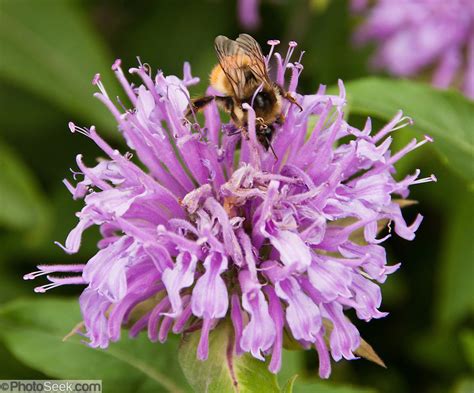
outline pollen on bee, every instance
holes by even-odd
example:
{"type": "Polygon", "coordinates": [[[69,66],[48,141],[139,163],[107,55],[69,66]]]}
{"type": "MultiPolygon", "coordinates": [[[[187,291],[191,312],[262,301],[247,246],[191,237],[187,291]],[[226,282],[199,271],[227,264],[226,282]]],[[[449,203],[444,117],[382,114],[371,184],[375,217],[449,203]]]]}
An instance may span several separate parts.
{"type": "Polygon", "coordinates": [[[218,84],[218,81],[221,73],[222,74],[223,72],[221,67],[218,63],[212,70],[210,74],[209,81],[210,79],[210,84],[214,86],[218,84]]]}
{"type": "Polygon", "coordinates": [[[212,87],[223,94],[227,95],[231,95],[232,91],[232,87],[228,79],[219,64],[212,69],[210,76],[210,83],[212,87]]]}
{"type": "MultiPolygon", "coordinates": [[[[217,64],[212,70],[210,76],[210,82],[211,86],[220,92],[226,95],[232,95],[233,93],[232,85],[224,72],[220,64],[217,64]]],[[[227,65],[229,69],[236,68],[242,68],[249,65],[251,61],[250,57],[246,55],[237,55],[235,56],[226,56],[224,60],[227,65]]]]}

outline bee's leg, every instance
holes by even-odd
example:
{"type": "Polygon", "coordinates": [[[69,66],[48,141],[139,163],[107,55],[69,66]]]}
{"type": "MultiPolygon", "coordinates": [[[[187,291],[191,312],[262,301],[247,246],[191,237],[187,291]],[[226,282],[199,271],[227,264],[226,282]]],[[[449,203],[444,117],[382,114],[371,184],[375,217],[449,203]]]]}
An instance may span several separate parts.
{"type": "Polygon", "coordinates": [[[266,150],[266,151],[271,150],[277,162],[278,158],[274,149],[271,143],[272,137],[274,133],[274,126],[272,125],[267,125],[263,124],[261,128],[260,126],[259,132],[257,135],[259,141],[266,150]]]}
{"type": "Polygon", "coordinates": [[[185,118],[187,118],[203,109],[217,97],[214,96],[204,96],[191,100],[191,102],[187,112],[186,113],[185,118]]]}
{"type": "Polygon", "coordinates": [[[276,124],[279,125],[283,125],[285,121],[285,117],[282,112],[277,118],[275,121],[276,124]]]}
{"type": "Polygon", "coordinates": [[[240,128],[236,128],[230,132],[226,133],[227,136],[233,136],[239,134],[241,134],[242,130],[240,128]]]}
{"type": "Polygon", "coordinates": [[[263,118],[261,117],[256,117],[255,121],[258,129],[266,129],[267,127],[263,118]]]}
{"type": "Polygon", "coordinates": [[[303,107],[299,104],[293,96],[281,86],[277,84],[276,85],[282,97],[289,101],[290,103],[296,105],[301,110],[299,111],[303,111],[303,107]]]}
{"type": "Polygon", "coordinates": [[[223,110],[228,113],[233,113],[234,103],[232,97],[228,96],[215,96],[215,100],[218,106],[223,110]]]}
{"type": "Polygon", "coordinates": [[[284,92],[286,93],[282,96],[286,99],[292,104],[294,104],[301,110],[299,111],[303,111],[303,108],[289,92],[284,92]]]}
{"type": "Polygon", "coordinates": [[[247,140],[251,139],[250,138],[246,127],[244,126],[243,126],[239,128],[241,135],[247,140]]]}

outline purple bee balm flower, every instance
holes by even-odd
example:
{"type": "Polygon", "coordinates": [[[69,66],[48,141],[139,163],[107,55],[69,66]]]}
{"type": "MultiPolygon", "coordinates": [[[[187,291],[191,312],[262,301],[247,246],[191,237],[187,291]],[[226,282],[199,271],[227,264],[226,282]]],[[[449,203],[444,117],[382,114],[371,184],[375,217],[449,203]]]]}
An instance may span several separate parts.
{"type": "MultiPolygon", "coordinates": [[[[378,48],[373,59],[373,67],[382,68],[397,76],[411,77],[424,71],[433,69],[432,78],[432,84],[443,89],[453,85],[460,85],[466,96],[474,99],[474,3],[470,0],[452,0],[448,1],[430,0],[379,0],[368,12],[367,18],[356,34],[356,42],[363,43],[369,41],[377,41],[378,48]]],[[[364,2],[359,0],[353,0],[352,5],[355,10],[359,11],[364,8],[364,2]]]]}
{"type": "Polygon", "coordinates": [[[75,185],[63,181],[75,199],[83,199],[84,207],[77,214],[78,222],[61,247],[70,254],[78,252],[83,231],[92,226],[99,226],[102,238],[98,244],[99,251],[86,264],[74,265],[38,266],[39,271],[25,275],[26,280],[46,275],[50,282],[35,289],[41,293],[60,285],[77,284],[87,286],[79,299],[89,346],[105,348],[110,342],[119,340],[122,326],[128,324],[132,338],[145,329],[151,341],[165,341],[168,334],[199,330],[201,335],[197,353],[199,359],[207,359],[209,336],[215,327],[228,318],[235,329],[235,354],[249,353],[260,361],[270,357],[269,369],[275,373],[280,369],[284,333],[306,348],[314,347],[319,353],[321,378],[330,376],[330,360],[353,359],[361,341],[358,331],[343,311],[353,308],[358,318],[367,321],[385,316],[379,309],[382,300],[379,286],[400,264],[388,266],[384,248],[380,245],[391,233],[379,239],[378,225],[393,221],[395,234],[411,241],[423,217],[419,216],[410,225],[404,221],[397,198],[407,198],[409,186],[435,179],[418,179],[419,171],[399,181],[394,179],[394,164],[406,154],[431,140],[428,136],[420,142],[414,140],[398,152],[390,152],[391,133],[411,123],[410,119],[399,113],[381,130],[372,133],[370,119],[361,131],[344,121],[345,91],[341,81],[339,95],[326,95],[323,85],[316,94],[302,96],[295,91],[302,68],[300,63],[289,63],[296,44],[292,42],[285,58],[276,53],[276,80],[283,84],[287,73],[291,75],[287,87],[304,109],[285,103],[283,109],[285,123],[277,128],[271,144],[275,154],[265,149],[256,139],[255,114],[251,106],[244,104],[249,115],[248,136],[225,132],[231,125],[222,123],[214,102],[205,109],[205,128],[183,119],[191,98],[187,86],[197,83],[186,62],[183,78],[152,73],[148,65],[131,68],[129,72],[142,80],[138,85],[129,84],[117,60],[112,67],[130,102],[131,109],[119,108],[108,95],[98,76],[93,79],[100,91],[95,95],[112,113],[131,152],[122,153],[102,139],[93,126],[87,129],[70,124],[71,131],[84,134],[99,146],[107,157],[91,168],[83,164],[81,154],[76,159],[79,170],[73,173],[81,178],[75,185]],[[140,316],[133,312],[140,303],[140,316]]]}

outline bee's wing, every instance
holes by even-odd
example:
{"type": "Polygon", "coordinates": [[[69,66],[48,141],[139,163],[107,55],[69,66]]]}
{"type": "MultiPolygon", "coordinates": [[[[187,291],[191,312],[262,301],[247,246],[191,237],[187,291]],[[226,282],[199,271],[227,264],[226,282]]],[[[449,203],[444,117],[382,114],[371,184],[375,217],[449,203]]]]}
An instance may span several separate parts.
{"type": "Polygon", "coordinates": [[[246,81],[245,72],[246,65],[244,63],[245,52],[237,42],[221,35],[216,37],[215,42],[215,48],[220,65],[231,85],[235,96],[239,98],[244,98],[246,81]]]}
{"type": "Polygon", "coordinates": [[[239,46],[250,59],[249,67],[252,72],[257,79],[270,85],[272,83],[268,75],[268,72],[264,56],[263,55],[259,44],[254,38],[247,34],[240,34],[236,41],[239,46]]]}

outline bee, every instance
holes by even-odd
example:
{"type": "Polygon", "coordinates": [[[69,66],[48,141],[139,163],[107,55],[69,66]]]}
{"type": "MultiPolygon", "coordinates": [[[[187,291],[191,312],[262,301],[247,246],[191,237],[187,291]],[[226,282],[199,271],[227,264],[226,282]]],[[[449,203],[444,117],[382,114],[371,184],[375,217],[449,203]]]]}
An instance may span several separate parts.
{"type": "Polygon", "coordinates": [[[246,136],[248,123],[247,112],[243,107],[244,102],[252,106],[256,116],[256,132],[258,141],[267,149],[272,148],[271,142],[275,129],[275,125],[283,125],[285,118],[282,112],[283,98],[303,109],[296,101],[284,88],[270,79],[266,62],[259,45],[255,39],[247,34],[241,34],[235,41],[221,35],[217,36],[214,44],[218,59],[218,63],[213,69],[210,75],[210,85],[223,96],[205,96],[192,100],[186,117],[205,108],[213,100],[219,107],[230,115],[231,120],[239,131],[246,136]]]}

